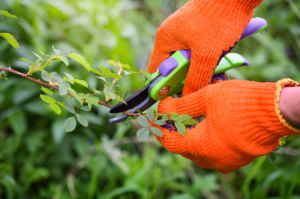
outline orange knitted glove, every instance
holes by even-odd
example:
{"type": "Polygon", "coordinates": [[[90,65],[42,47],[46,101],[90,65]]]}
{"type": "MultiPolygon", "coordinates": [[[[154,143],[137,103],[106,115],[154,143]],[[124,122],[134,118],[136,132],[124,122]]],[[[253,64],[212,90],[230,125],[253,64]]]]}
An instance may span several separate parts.
{"type": "Polygon", "coordinates": [[[278,147],[280,138],[285,136],[300,135],[300,130],[289,125],[283,118],[279,109],[279,99],[281,91],[283,87],[295,87],[300,85],[289,79],[285,79],[274,83],[261,83],[238,80],[231,80],[209,85],[194,93],[181,98],[176,99],[169,97],[163,100],[159,105],[158,113],[163,113],[174,112],[180,114],[188,114],[197,119],[205,114],[207,118],[195,127],[188,129],[184,137],[180,134],[174,126],[167,124],[161,126],[154,124],[151,125],[162,130],[163,134],[162,138],[157,136],[158,141],[168,150],[173,153],[179,154],[193,161],[199,166],[205,168],[216,169],[222,173],[230,173],[252,162],[256,157],[268,154],[278,147]]]}
{"type": "Polygon", "coordinates": [[[183,92],[183,96],[194,92],[209,84],[215,68],[221,58],[227,54],[236,44],[239,40],[243,31],[250,21],[252,17],[254,8],[260,4],[263,0],[191,0],[166,20],[159,29],[157,33],[155,46],[153,51],[148,70],[152,73],[156,72],[161,63],[168,58],[171,53],[178,50],[189,49],[192,51],[191,63],[183,92]]]}

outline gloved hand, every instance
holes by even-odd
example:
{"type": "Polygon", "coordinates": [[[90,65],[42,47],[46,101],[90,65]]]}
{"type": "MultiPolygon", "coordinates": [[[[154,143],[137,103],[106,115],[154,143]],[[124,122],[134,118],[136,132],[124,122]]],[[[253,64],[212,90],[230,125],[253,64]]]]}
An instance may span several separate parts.
{"type": "Polygon", "coordinates": [[[248,24],[252,17],[254,8],[260,4],[263,0],[191,0],[166,20],[159,29],[157,33],[155,46],[153,51],[148,70],[152,73],[156,72],[161,63],[168,58],[171,53],[180,50],[188,49],[192,51],[191,63],[183,91],[183,96],[197,91],[210,83],[214,70],[221,58],[231,51],[239,40],[243,31],[248,24]]]}
{"type": "Polygon", "coordinates": [[[279,98],[283,87],[299,87],[299,84],[289,79],[285,79],[274,83],[261,83],[238,80],[231,80],[209,85],[194,93],[177,99],[170,97],[166,98],[159,104],[158,111],[160,113],[174,112],[178,114],[188,114],[195,118],[199,118],[205,115],[208,117],[194,128],[187,129],[184,137],[180,134],[174,126],[167,124],[161,126],[154,124],[151,125],[161,129],[163,133],[163,138],[156,136],[159,142],[168,150],[173,153],[179,154],[193,161],[199,166],[205,168],[216,169],[222,173],[230,173],[252,162],[256,157],[268,154],[278,147],[280,138],[293,135],[300,135],[300,130],[288,124],[282,116],[279,107],[279,98]]]}

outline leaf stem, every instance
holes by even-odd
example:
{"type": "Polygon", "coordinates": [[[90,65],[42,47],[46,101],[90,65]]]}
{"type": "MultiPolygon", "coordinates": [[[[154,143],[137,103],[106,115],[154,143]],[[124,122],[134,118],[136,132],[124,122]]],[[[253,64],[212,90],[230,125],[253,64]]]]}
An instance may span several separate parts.
{"type": "Polygon", "coordinates": [[[141,74],[141,72],[131,72],[131,73],[127,75],[122,77],[123,78],[118,79],[115,81],[114,81],[113,85],[114,84],[120,80],[125,78],[133,74],[141,74]]]}
{"type": "Polygon", "coordinates": [[[80,105],[77,110],[75,114],[76,115],[80,109],[81,107],[81,105],[80,105]]]}

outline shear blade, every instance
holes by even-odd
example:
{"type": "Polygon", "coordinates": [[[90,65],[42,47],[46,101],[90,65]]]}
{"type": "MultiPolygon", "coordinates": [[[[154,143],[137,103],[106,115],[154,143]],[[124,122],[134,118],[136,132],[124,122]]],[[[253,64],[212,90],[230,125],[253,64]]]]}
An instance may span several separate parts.
{"type": "MultiPolygon", "coordinates": [[[[131,113],[135,113],[136,109],[139,109],[140,111],[144,111],[151,107],[152,105],[156,103],[156,101],[154,100],[148,95],[146,99],[137,106],[136,107],[136,108],[129,111],[127,112],[131,113]]],[[[125,121],[128,117],[129,116],[124,114],[117,117],[113,118],[112,118],[109,120],[111,124],[114,124],[125,121]]]]}
{"type": "Polygon", "coordinates": [[[144,87],[139,91],[132,96],[126,99],[125,101],[127,104],[127,105],[122,102],[118,104],[111,108],[109,112],[112,113],[118,113],[126,111],[131,109],[137,106],[147,98],[148,94],[148,89],[150,86],[150,84],[148,84],[148,85],[144,87]]]}

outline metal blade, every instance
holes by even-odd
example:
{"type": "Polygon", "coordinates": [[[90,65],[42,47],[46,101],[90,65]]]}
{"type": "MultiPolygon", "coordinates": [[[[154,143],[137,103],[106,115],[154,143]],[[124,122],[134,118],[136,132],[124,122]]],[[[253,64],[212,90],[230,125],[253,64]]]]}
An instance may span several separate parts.
{"type": "MultiPolygon", "coordinates": [[[[144,111],[151,107],[152,105],[156,103],[156,100],[153,100],[150,96],[149,94],[146,99],[141,103],[137,106],[136,107],[136,108],[129,111],[127,112],[133,113],[137,110],[135,109],[139,109],[140,111],[144,111]]],[[[114,124],[125,121],[129,116],[124,114],[117,117],[113,118],[112,118],[108,121],[112,124],[114,124]]]]}
{"type": "MultiPolygon", "coordinates": [[[[132,96],[126,99],[125,101],[127,104],[127,105],[122,102],[121,102],[110,109],[109,113],[118,113],[127,111],[134,108],[134,107],[138,106],[143,103],[144,99],[145,101],[149,94],[149,89],[152,84],[161,76],[157,76],[159,77],[154,78],[151,82],[144,87],[132,96]]],[[[139,107],[138,109],[140,109],[139,107]]]]}
{"type": "Polygon", "coordinates": [[[151,84],[148,84],[148,85],[144,87],[139,91],[130,97],[125,100],[125,101],[127,104],[127,105],[122,102],[121,102],[110,109],[109,113],[118,113],[127,111],[137,106],[147,98],[148,94],[148,88],[149,88],[151,84]]]}

